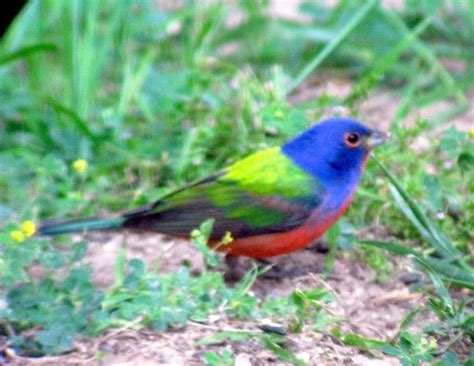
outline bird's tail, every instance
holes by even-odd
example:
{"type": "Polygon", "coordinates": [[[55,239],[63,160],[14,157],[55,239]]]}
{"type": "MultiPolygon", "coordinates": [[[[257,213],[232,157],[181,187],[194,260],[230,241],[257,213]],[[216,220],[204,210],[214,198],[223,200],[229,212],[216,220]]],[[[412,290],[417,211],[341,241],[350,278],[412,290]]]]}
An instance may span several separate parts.
{"type": "Polygon", "coordinates": [[[59,222],[47,223],[39,227],[37,233],[39,235],[56,235],[70,233],[79,233],[91,231],[106,230],[121,228],[127,219],[126,217],[118,216],[119,217],[107,218],[96,218],[98,217],[87,218],[73,219],[59,222]]]}

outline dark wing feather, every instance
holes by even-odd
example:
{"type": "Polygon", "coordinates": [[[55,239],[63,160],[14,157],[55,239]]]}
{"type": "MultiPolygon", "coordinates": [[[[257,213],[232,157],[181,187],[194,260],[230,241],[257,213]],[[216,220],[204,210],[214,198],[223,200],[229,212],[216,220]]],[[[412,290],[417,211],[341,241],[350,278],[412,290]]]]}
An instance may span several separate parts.
{"type": "Polygon", "coordinates": [[[217,175],[212,178],[208,178],[184,189],[169,195],[152,205],[129,214],[123,226],[130,228],[156,231],[174,236],[187,237],[189,233],[207,219],[214,217],[215,221],[211,238],[218,241],[228,231],[235,238],[288,231],[301,225],[310,216],[313,205],[306,202],[289,200],[282,197],[269,195],[265,196],[260,196],[243,191],[235,184],[218,180],[221,175],[217,175]],[[213,200],[208,197],[213,196],[213,200]]]}

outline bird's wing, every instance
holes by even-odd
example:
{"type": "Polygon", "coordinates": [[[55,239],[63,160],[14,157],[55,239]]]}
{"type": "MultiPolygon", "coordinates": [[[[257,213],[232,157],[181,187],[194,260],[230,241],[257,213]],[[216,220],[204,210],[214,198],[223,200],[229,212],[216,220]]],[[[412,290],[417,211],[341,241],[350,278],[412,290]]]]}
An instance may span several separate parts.
{"type": "Polygon", "coordinates": [[[176,236],[186,236],[208,218],[214,218],[215,222],[211,239],[218,240],[228,231],[234,238],[288,231],[301,225],[309,216],[314,208],[320,204],[326,191],[317,180],[299,168],[277,148],[271,148],[255,154],[230,166],[226,171],[204,179],[189,186],[168,195],[151,206],[129,214],[129,218],[124,223],[124,227],[152,230],[176,236]]]}

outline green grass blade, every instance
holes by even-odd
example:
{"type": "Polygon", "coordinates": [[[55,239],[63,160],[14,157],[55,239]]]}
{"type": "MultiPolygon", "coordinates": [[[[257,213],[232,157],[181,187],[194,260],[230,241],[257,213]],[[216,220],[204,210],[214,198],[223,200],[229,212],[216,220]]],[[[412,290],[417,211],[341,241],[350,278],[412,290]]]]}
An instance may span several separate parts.
{"type": "Polygon", "coordinates": [[[379,5],[379,0],[370,0],[364,5],[358,11],[347,23],[336,36],[332,41],[328,43],[314,59],[306,65],[303,69],[294,79],[289,86],[287,91],[287,95],[294,91],[310,74],[314,72],[331,53],[340,45],[361,22],[367,17],[369,13],[379,5]]]}
{"type": "Polygon", "coordinates": [[[127,256],[127,252],[126,245],[122,244],[120,247],[119,252],[115,260],[114,269],[114,277],[115,279],[114,288],[120,288],[123,284],[126,276],[127,256]]]}
{"type": "Polygon", "coordinates": [[[99,137],[91,130],[86,122],[73,110],[67,107],[53,98],[51,97],[46,97],[42,99],[57,111],[69,117],[73,124],[75,128],[90,138],[95,142],[99,142],[99,137]]]}
{"type": "Polygon", "coordinates": [[[422,309],[422,307],[418,307],[408,312],[410,313],[406,314],[404,318],[400,324],[400,330],[404,330],[410,326],[414,319],[417,315],[422,309]]]}
{"type": "Polygon", "coordinates": [[[329,246],[329,252],[327,256],[326,260],[324,264],[324,270],[326,275],[329,275],[333,268],[336,255],[337,247],[337,239],[340,234],[340,224],[339,222],[334,225],[328,230],[327,239],[329,246]]]}
{"type": "Polygon", "coordinates": [[[308,364],[306,362],[300,359],[294,354],[290,351],[280,345],[278,341],[282,339],[281,337],[273,336],[266,334],[261,336],[261,340],[264,346],[270,350],[281,360],[290,362],[295,365],[299,365],[303,366],[308,364]]]}
{"type": "Polygon", "coordinates": [[[67,67],[69,100],[66,104],[72,109],[83,119],[89,119],[97,100],[97,92],[100,88],[105,72],[119,64],[121,54],[128,36],[129,22],[127,18],[131,12],[131,1],[109,2],[101,2],[93,1],[87,4],[81,1],[74,0],[66,3],[69,18],[69,28],[64,37],[64,43],[68,61],[67,67]],[[107,29],[106,33],[102,29],[107,29]]]}
{"type": "Polygon", "coordinates": [[[368,240],[361,240],[359,243],[368,245],[389,251],[390,252],[402,256],[411,256],[417,258],[426,262],[440,275],[446,280],[458,286],[465,287],[465,288],[474,289],[474,274],[470,271],[451,264],[445,260],[425,256],[421,253],[413,249],[389,242],[384,242],[368,240]]]}
{"type": "Polygon", "coordinates": [[[386,250],[395,254],[402,256],[406,256],[410,255],[417,256],[421,256],[422,254],[413,249],[389,242],[385,242],[370,240],[360,240],[359,243],[372,246],[375,247],[386,250]]]}
{"type": "Polygon", "coordinates": [[[428,262],[423,259],[419,257],[414,257],[414,260],[425,269],[442,300],[445,306],[449,309],[452,314],[453,310],[453,302],[448,290],[444,284],[441,278],[437,272],[428,262]]]}
{"type": "Polygon", "coordinates": [[[21,48],[22,44],[26,43],[26,39],[30,34],[33,27],[35,27],[37,22],[39,21],[38,16],[41,0],[32,0],[25,4],[5,31],[5,34],[2,36],[0,44],[0,49],[2,53],[16,52],[14,50],[21,48]]]}
{"type": "MultiPolygon", "coordinates": [[[[397,128],[402,120],[407,117],[411,109],[415,104],[413,103],[416,93],[420,86],[420,77],[414,77],[404,89],[404,92],[401,100],[398,106],[394,117],[392,121],[392,129],[397,128]]],[[[415,64],[418,72],[419,64],[415,64]]]]}
{"type": "Polygon", "coordinates": [[[451,264],[443,260],[436,258],[430,257],[426,257],[425,260],[427,262],[447,280],[459,286],[474,289],[474,275],[471,267],[471,271],[467,270],[451,264]]]}
{"type": "Polygon", "coordinates": [[[402,211],[406,214],[408,219],[413,223],[423,237],[427,239],[440,255],[449,260],[458,260],[463,256],[437,229],[400,183],[387,169],[379,160],[373,157],[375,161],[382,170],[390,182],[393,187],[392,192],[396,192],[395,197],[397,203],[402,211]]]}
{"type": "Polygon", "coordinates": [[[410,47],[417,38],[432,22],[432,18],[426,18],[411,31],[405,34],[401,41],[396,45],[383,57],[372,66],[369,73],[359,82],[353,87],[351,92],[347,99],[349,103],[355,101],[359,96],[364,95],[375,86],[390,67],[396,63],[396,62],[407,48],[410,47]]]}
{"type": "Polygon", "coordinates": [[[343,333],[339,327],[334,327],[331,332],[331,335],[340,341],[344,344],[356,347],[363,351],[375,356],[374,350],[379,348],[386,344],[386,342],[378,339],[370,338],[366,337],[353,333],[343,333]]]}
{"type": "Polygon", "coordinates": [[[0,67],[8,63],[13,62],[39,52],[52,52],[58,49],[56,45],[52,43],[39,43],[34,45],[23,47],[13,52],[11,52],[5,55],[0,56],[0,67]]]}
{"type": "Polygon", "coordinates": [[[141,55],[141,60],[137,67],[134,63],[134,59],[129,57],[130,61],[127,61],[124,67],[124,76],[120,95],[118,111],[120,115],[125,115],[129,106],[135,97],[140,94],[140,91],[144,84],[149,71],[153,63],[155,57],[156,51],[150,48],[144,55],[141,55]]]}
{"type": "MultiPolygon", "coordinates": [[[[416,228],[422,237],[426,240],[431,243],[433,239],[431,235],[424,225],[420,221],[415,215],[412,210],[404,199],[400,192],[396,189],[394,185],[390,184],[389,187],[391,193],[395,200],[395,201],[399,208],[412,223],[416,228]]],[[[435,241],[433,245],[437,245],[435,241]]]]}
{"type": "MultiPolygon", "coordinates": [[[[458,87],[454,79],[442,64],[438,60],[434,52],[416,37],[415,38],[413,44],[413,48],[420,58],[424,60],[438,75],[442,83],[448,88],[459,103],[465,105],[468,103],[465,95],[458,87]]],[[[388,10],[383,13],[388,21],[391,22],[404,36],[410,32],[406,24],[396,12],[388,10]]]]}

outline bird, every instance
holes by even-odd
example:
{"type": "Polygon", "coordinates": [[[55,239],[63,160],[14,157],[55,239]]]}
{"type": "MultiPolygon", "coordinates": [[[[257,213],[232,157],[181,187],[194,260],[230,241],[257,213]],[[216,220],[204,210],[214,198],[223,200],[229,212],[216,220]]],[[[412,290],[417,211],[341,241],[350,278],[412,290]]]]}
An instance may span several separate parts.
{"type": "Polygon", "coordinates": [[[307,246],[320,236],[344,214],[351,202],[366,165],[372,149],[386,142],[389,138],[389,134],[370,128],[354,119],[346,117],[332,117],[313,125],[281,146],[264,149],[232,164],[223,170],[168,194],[152,203],[134,210],[106,217],[79,218],[44,224],[38,228],[38,235],[51,235],[106,230],[126,229],[156,232],[176,237],[189,238],[191,232],[207,219],[215,219],[208,245],[215,250],[234,256],[252,257],[257,259],[277,256],[293,252],[307,246]],[[223,243],[222,238],[230,233],[231,239],[223,243]]]}

